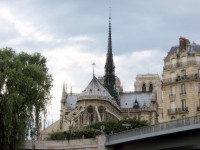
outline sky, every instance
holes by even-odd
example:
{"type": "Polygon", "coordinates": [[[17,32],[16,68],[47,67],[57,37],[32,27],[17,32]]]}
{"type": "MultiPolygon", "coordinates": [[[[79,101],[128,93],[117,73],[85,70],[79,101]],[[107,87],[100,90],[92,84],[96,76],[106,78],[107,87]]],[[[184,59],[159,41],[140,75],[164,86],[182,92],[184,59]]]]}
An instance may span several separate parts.
{"type": "Polygon", "coordinates": [[[51,92],[53,97],[51,103],[48,107],[48,120],[55,121],[59,119],[60,107],[60,103],[63,83],[67,84],[67,92],[69,93],[72,87],[72,93],[80,93],[89,83],[92,78],[92,63],[95,62],[95,76],[104,76],[104,68],[106,57],[108,38],[108,29],[109,7],[111,7],[112,25],[112,43],[115,66],[116,66],[116,74],[120,79],[123,87],[125,91],[134,91],[134,84],[137,74],[158,74],[162,77],[163,60],[166,56],[171,47],[179,44],[179,36],[187,37],[191,42],[194,41],[200,45],[200,21],[199,17],[200,13],[200,0],[166,0],[168,1],[155,0],[77,0],[0,0],[0,48],[11,47],[19,53],[23,51],[30,53],[38,52],[47,58],[47,65],[49,69],[49,73],[52,74],[54,80],[51,92]]]}

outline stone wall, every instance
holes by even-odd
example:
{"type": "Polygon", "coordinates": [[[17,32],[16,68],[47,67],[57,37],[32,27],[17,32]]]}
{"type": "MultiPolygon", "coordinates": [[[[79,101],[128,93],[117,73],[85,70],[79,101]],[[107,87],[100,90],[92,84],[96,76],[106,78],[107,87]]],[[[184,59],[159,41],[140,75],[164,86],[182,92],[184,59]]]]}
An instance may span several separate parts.
{"type": "Polygon", "coordinates": [[[83,139],[73,140],[67,141],[69,140],[57,141],[36,141],[34,142],[30,141],[26,141],[24,149],[27,150],[28,150],[32,149],[35,144],[35,150],[61,150],[65,149],[66,150],[99,150],[112,150],[112,148],[108,148],[104,147],[105,142],[106,138],[104,135],[100,135],[95,138],[91,139],[83,139]]]}

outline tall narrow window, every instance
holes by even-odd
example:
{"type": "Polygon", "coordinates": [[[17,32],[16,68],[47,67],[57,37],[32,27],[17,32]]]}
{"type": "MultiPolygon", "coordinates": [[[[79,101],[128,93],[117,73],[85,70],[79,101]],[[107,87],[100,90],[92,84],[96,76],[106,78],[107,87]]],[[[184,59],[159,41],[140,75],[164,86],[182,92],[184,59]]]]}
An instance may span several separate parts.
{"type": "Polygon", "coordinates": [[[101,120],[102,122],[103,120],[103,107],[101,105],[99,108],[99,113],[101,120]]]}
{"type": "Polygon", "coordinates": [[[182,57],[182,65],[185,66],[187,65],[187,57],[182,57]]]}
{"type": "Polygon", "coordinates": [[[181,70],[181,73],[182,79],[186,79],[186,71],[185,70],[181,70]]]}
{"type": "Polygon", "coordinates": [[[175,68],[176,66],[176,59],[172,59],[171,61],[172,65],[172,68],[175,68]]]}
{"type": "Polygon", "coordinates": [[[142,87],[142,92],[146,92],[146,85],[144,83],[142,87]]]}
{"type": "Polygon", "coordinates": [[[170,102],[171,112],[172,113],[176,113],[176,106],[175,102],[170,102]]]}
{"type": "Polygon", "coordinates": [[[185,84],[181,84],[181,94],[186,94],[185,84]]]}
{"type": "Polygon", "coordinates": [[[200,68],[198,71],[198,76],[200,79],[200,68]]]}
{"type": "Polygon", "coordinates": [[[182,110],[186,110],[186,100],[181,100],[182,106],[182,110]]]}
{"type": "Polygon", "coordinates": [[[149,86],[149,92],[153,92],[153,85],[151,83],[149,86]]]}
{"type": "Polygon", "coordinates": [[[175,87],[174,86],[170,86],[170,96],[175,96],[175,87]]]}
{"type": "Polygon", "coordinates": [[[84,121],[83,116],[83,111],[80,115],[80,124],[83,124],[83,119],[84,121]]]}
{"type": "Polygon", "coordinates": [[[196,61],[197,65],[200,65],[200,56],[196,56],[196,61]]]}
{"type": "Polygon", "coordinates": [[[88,107],[88,112],[89,122],[90,126],[92,124],[94,120],[93,107],[91,106],[88,107]]]}
{"type": "Polygon", "coordinates": [[[200,82],[198,85],[198,93],[200,93],[200,82]]]}
{"type": "Polygon", "coordinates": [[[175,81],[175,77],[176,77],[174,72],[172,72],[171,75],[171,81],[174,82],[175,81]]]}

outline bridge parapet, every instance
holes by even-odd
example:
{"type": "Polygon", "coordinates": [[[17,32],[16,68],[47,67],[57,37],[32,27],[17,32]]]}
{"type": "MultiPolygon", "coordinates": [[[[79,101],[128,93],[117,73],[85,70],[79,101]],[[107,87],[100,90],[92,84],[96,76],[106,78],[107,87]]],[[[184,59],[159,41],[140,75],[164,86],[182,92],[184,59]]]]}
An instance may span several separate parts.
{"type": "Polygon", "coordinates": [[[109,146],[127,142],[134,141],[151,137],[156,136],[158,136],[173,133],[185,131],[195,129],[200,129],[200,115],[196,116],[195,116],[177,120],[175,120],[159,124],[149,126],[135,129],[130,130],[118,133],[116,133],[110,136],[107,136],[105,146],[109,146]]]}

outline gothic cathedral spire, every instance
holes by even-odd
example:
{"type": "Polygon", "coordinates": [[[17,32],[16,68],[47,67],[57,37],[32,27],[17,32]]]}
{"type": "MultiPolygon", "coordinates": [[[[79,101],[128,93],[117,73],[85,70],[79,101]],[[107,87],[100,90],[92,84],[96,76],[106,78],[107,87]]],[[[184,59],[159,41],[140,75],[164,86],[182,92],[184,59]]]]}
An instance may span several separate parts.
{"type": "Polygon", "coordinates": [[[109,16],[109,26],[108,43],[108,48],[106,62],[104,69],[105,68],[104,82],[104,86],[108,89],[109,93],[113,96],[117,103],[119,104],[118,96],[116,91],[115,80],[115,67],[113,59],[112,48],[111,30],[111,16],[109,16]]]}

